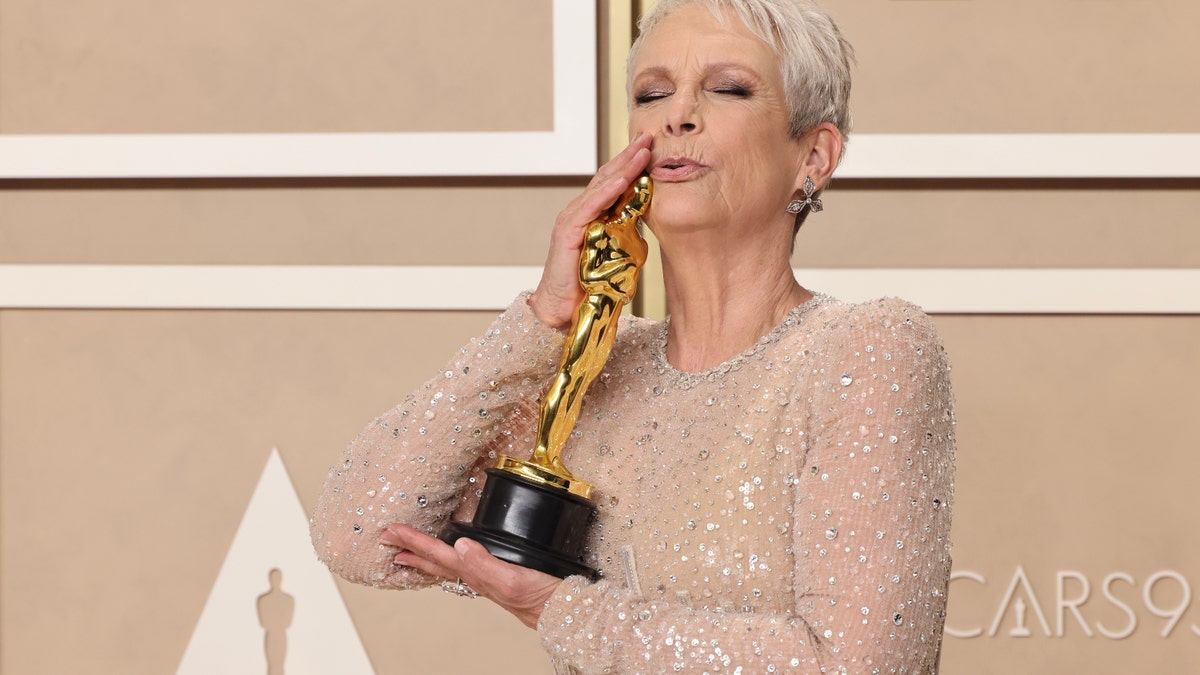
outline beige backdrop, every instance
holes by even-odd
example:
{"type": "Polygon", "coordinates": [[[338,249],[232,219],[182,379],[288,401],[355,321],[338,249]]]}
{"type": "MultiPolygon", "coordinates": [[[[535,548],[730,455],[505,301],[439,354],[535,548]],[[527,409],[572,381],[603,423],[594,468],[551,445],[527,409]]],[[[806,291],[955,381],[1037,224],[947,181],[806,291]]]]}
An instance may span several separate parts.
{"type": "MultiPolygon", "coordinates": [[[[438,368],[460,342],[486,325],[490,312],[0,309],[0,675],[175,672],[271,448],[279,448],[305,509],[311,508],[327,468],[359,428],[438,368]]],[[[1200,610],[1189,602],[1200,577],[1198,513],[1190,483],[1200,470],[1190,424],[1198,403],[1200,320],[1196,315],[961,315],[936,317],[954,363],[959,414],[955,563],[943,673],[1191,672],[1200,658],[1200,610]]],[[[0,134],[39,133],[528,130],[550,127],[550,2],[239,2],[0,0],[0,134]]],[[[0,264],[538,265],[553,216],[587,178],[464,178],[153,181],[0,181],[0,264]]],[[[859,133],[1198,132],[1200,49],[1191,38],[1200,10],[1191,0],[1015,1],[825,0],[859,51],[854,111],[859,133]]],[[[1199,268],[1200,180],[840,181],[800,237],[794,263],[803,268],[1199,268]]],[[[338,584],[373,666],[381,673],[549,673],[534,634],[483,602],[468,603],[435,591],[398,594],[338,584]]],[[[629,7],[599,2],[601,56],[624,47],[629,7]]],[[[599,147],[609,153],[622,116],[602,57],[599,147]]]]}

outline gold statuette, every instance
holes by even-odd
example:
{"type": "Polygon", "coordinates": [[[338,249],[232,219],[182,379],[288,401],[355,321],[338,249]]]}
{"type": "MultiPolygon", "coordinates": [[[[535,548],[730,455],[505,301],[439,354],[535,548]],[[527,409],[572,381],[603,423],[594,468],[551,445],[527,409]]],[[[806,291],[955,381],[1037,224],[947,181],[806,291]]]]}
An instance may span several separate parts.
{"type": "Polygon", "coordinates": [[[470,537],[481,543],[494,555],[509,562],[561,577],[576,574],[597,578],[600,572],[583,562],[588,526],[596,508],[590,497],[594,486],[574,476],[564,465],[560,456],[579,416],[584,394],[607,360],[614,343],[620,310],[632,299],[648,249],[637,228],[638,219],[648,208],[652,190],[649,177],[640,177],[604,216],[588,225],[580,261],[580,282],[584,295],[564,342],[559,371],[542,401],[535,450],[528,461],[501,455],[495,468],[489,470],[472,523],[451,522],[439,536],[451,544],[460,537],[470,537]]]}
{"type": "Polygon", "coordinates": [[[633,298],[649,249],[637,229],[638,218],[648,209],[652,191],[650,178],[642,176],[630,186],[618,201],[603,217],[592,222],[587,228],[579,268],[581,286],[585,293],[564,343],[558,372],[541,404],[536,446],[530,459],[525,461],[502,455],[497,464],[498,469],[520,474],[533,480],[558,487],[585,498],[590,498],[592,486],[574,476],[561,461],[561,452],[578,419],[584,394],[607,361],[616,335],[618,318],[623,307],[633,298]]]}

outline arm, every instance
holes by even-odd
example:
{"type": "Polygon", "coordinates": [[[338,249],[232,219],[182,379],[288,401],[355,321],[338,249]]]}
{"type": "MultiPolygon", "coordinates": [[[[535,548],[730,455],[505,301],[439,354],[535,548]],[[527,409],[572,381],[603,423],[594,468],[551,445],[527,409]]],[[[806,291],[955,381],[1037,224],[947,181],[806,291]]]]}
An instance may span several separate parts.
{"type": "Polygon", "coordinates": [[[806,384],[811,397],[807,454],[799,451],[792,523],[795,611],[784,614],[717,612],[637,599],[631,591],[609,580],[591,584],[579,577],[570,577],[552,594],[538,626],[544,648],[584,672],[737,672],[738,666],[749,672],[927,672],[940,640],[949,558],[946,541],[952,486],[952,447],[948,371],[936,337],[924,316],[913,309],[913,324],[906,323],[905,306],[893,303],[863,307],[855,327],[834,329],[839,343],[825,357],[824,371],[806,384]],[[851,385],[842,385],[842,373],[851,375],[851,385]]]}
{"type": "Polygon", "coordinates": [[[380,542],[381,533],[391,523],[405,523],[424,533],[436,534],[460,505],[477,499],[471,484],[479,466],[492,463],[496,452],[526,452],[533,446],[508,449],[514,434],[527,446],[536,422],[536,399],[553,373],[563,336],[534,319],[523,294],[478,338],[471,340],[442,371],[405,398],[398,406],[365,427],[330,471],[312,519],[312,535],[317,554],[334,572],[352,581],[386,587],[408,587],[431,584],[433,579],[417,570],[397,567],[391,563],[398,549],[380,542]]]}
{"type": "Polygon", "coordinates": [[[825,368],[825,378],[813,400],[809,454],[795,506],[798,610],[822,639],[823,663],[862,673],[869,662],[881,672],[934,673],[942,633],[950,564],[949,536],[953,495],[954,447],[952,401],[947,360],[931,321],[917,307],[892,299],[861,305],[851,316],[847,339],[825,368]]]}
{"type": "Polygon", "coordinates": [[[599,169],[587,188],[560,212],[553,229],[545,266],[536,291],[512,306],[482,338],[469,344],[443,372],[410,395],[402,404],[365,429],[330,473],[312,521],[312,535],[319,557],[337,573],[353,581],[394,588],[422,586],[453,573],[528,623],[534,622],[550,589],[559,580],[494,559],[480,545],[460,553],[433,537],[453,513],[467,511],[478,502],[478,492],[469,488],[497,453],[519,454],[532,446],[537,420],[536,399],[555,371],[563,341],[584,295],[578,276],[585,229],[618,198],[650,162],[651,135],[638,134],[627,148],[599,169]]]}

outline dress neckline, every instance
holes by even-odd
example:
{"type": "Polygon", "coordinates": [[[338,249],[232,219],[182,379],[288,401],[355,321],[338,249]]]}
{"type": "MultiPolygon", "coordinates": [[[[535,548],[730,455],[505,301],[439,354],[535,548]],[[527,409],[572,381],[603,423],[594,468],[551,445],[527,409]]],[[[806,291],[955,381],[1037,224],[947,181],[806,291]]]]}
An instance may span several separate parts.
{"type": "Polygon", "coordinates": [[[701,383],[716,381],[729,372],[739,369],[743,363],[780,339],[801,322],[801,318],[810,310],[830,300],[830,296],[819,292],[811,291],[812,297],[790,309],[779,324],[744,351],[719,364],[701,371],[690,372],[680,370],[671,365],[666,356],[667,337],[671,319],[669,315],[660,325],[658,333],[652,344],[652,359],[655,370],[661,375],[674,381],[675,385],[683,389],[689,389],[701,383]]]}

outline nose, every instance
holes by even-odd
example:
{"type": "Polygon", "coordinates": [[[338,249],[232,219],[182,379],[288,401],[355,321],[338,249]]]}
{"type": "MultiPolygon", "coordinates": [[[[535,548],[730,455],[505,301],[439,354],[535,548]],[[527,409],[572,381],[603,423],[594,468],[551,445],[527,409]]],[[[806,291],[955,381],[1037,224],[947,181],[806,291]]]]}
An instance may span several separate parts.
{"type": "Polygon", "coordinates": [[[686,135],[698,132],[701,127],[701,118],[699,100],[694,94],[681,90],[675,93],[666,109],[665,130],[666,135],[686,135]]]}

